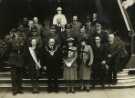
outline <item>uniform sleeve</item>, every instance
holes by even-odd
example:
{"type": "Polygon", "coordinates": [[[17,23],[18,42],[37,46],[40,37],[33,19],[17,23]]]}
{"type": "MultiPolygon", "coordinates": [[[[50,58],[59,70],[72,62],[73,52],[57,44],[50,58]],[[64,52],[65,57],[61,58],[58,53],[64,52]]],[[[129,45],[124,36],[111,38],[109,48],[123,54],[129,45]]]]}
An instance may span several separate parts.
{"type": "Polygon", "coordinates": [[[64,27],[67,23],[67,20],[65,16],[63,15],[62,20],[62,24],[64,27]]]}
{"type": "Polygon", "coordinates": [[[57,23],[57,15],[55,15],[53,19],[53,25],[56,25],[57,23]]]}

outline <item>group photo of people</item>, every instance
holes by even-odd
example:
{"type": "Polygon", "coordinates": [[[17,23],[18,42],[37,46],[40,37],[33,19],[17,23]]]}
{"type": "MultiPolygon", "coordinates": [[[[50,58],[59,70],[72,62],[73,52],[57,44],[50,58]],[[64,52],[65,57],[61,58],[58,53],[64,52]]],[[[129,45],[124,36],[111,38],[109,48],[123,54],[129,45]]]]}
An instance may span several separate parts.
{"type": "Polygon", "coordinates": [[[92,89],[94,89],[96,85],[101,85],[102,88],[105,88],[105,84],[117,84],[117,74],[123,67],[123,60],[129,55],[125,47],[125,44],[120,38],[117,34],[119,32],[113,30],[100,21],[98,19],[98,15],[96,12],[91,15],[86,16],[85,19],[87,21],[81,21],[78,15],[69,16],[73,19],[68,19],[64,13],[64,9],[59,5],[56,9],[56,13],[48,23],[42,24],[38,16],[35,16],[30,18],[24,17],[19,21],[17,26],[12,28],[9,32],[4,38],[2,43],[2,47],[7,47],[2,50],[7,52],[0,56],[6,56],[9,66],[11,66],[11,72],[12,86],[13,96],[19,93],[23,93],[23,88],[22,86],[23,82],[23,78],[29,78],[31,81],[32,93],[37,93],[41,92],[39,91],[40,84],[39,82],[40,78],[47,78],[47,93],[54,92],[58,92],[60,89],[59,85],[61,84],[61,81],[64,81],[64,85],[66,89],[65,92],[68,93],[75,93],[76,89],[76,84],[79,84],[79,90],[84,91],[88,91],[88,92],[92,89]]]}

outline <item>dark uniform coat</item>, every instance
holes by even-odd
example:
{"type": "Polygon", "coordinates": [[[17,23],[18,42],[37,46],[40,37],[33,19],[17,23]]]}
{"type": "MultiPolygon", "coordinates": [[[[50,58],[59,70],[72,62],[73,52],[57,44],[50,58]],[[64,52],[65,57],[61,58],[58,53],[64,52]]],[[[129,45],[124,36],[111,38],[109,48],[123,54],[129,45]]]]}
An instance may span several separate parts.
{"type": "Polygon", "coordinates": [[[80,31],[82,24],[79,22],[75,22],[77,23],[71,23],[72,29],[71,30],[73,34],[74,38],[77,38],[75,39],[80,40],[81,35],[80,37],[80,31]]]}
{"type": "Polygon", "coordinates": [[[17,67],[23,67],[24,65],[24,56],[25,54],[24,53],[25,49],[24,51],[25,47],[24,42],[23,40],[19,40],[14,38],[11,42],[10,45],[10,51],[8,63],[11,65],[15,65],[17,67]]]}

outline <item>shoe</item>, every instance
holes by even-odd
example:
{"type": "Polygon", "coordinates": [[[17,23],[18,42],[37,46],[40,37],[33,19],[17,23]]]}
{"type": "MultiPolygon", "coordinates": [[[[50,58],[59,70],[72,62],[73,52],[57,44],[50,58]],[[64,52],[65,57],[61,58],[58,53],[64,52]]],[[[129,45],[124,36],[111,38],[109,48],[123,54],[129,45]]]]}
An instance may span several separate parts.
{"type": "Polygon", "coordinates": [[[84,90],[84,86],[82,85],[80,89],[83,91],[84,90]]]}
{"type": "Polygon", "coordinates": [[[22,90],[18,90],[18,93],[23,94],[23,91],[22,90]]]}
{"type": "Polygon", "coordinates": [[[52,91],[51,87],[50,89],[49,87],[47,90],[48,93],[51,93],[52,91]]]}
{"type": "Polygon", "coordinates": [[[55,89],[54,92],[57,93],[60,91],[57,89],[55,89]]]}
{"type": "Polygon", "coordinates": [[[17,91],[13,91],[13,94],[14,96],[18,94],[18,92],[17,91]]]}
{"type": "Polygon", "coordinates": [[[90,91],[90,87],[88,86],[86,86],[86,91],[89,92],[90,91]]]}
{"type": "Polygon", "coordinates": [[[103,83],[102,86],[103,90],[105,87],[105,85],[103,83]]]}
{"type": "Polygon", "coordinates": [[[72,93],[75,93],[74,87],[72,87],[71,90],[72,93]]]}
{"type": "Polygon", "coordinates": [[[91,85],[93,86],[90,88],[95,89],[95,85],[91,85]]]}
{"type": "Polygon", "coordinates": [[[117,83],[117,79],[113,79],[112,81],[112,85],[118,84],[117,83]]]}
{"type": "Polygon", "coordinates": [[[67,95],[70,91],[70,88],[68,87],[66,91],[67,95]]]}

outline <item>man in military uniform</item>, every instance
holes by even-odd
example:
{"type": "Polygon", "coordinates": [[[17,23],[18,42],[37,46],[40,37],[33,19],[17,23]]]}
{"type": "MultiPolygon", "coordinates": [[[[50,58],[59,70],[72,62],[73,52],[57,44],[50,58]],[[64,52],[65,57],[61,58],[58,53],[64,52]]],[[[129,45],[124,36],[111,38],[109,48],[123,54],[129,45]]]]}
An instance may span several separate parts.
{"type": "Polygon", "coordinates": [[[93,13],[92,16],[92,20],[90,25],[90,29],[91,29],[89,33],[91,35],[88,37],[92,38],[90,37],[94,37],[93,36],[97,30],[96,29],[96,24],[99,23],[98,18],[98,17],[97,13],[93,13]]]}
{"type": "Polygon", "coordinates": [[[24,28],[28,28],[28,18],[26,17],[24,17],[22,23],[22,24],[24,28]]]}
{"type": "MultiPolygon", "coordinates": [[[[47,41],[51,38],[55,39],[56,43],[54,43],[60,46],[62,42],[61,40],[62,40],[57,31],[56,30],[55,26],[53,24],[51,27],[50,25],[50,30],[46,36],[45,41],[46,42],[49,42],[47,41]]],[[[49,43],[45,43],[47,44],[49,43]]]]}
{"type": "Polygon", "coordinates": [[[32,39],[36,39],[37,41],[38,47],[41,48],[43,44],[43,43],[42,39],[41,34],[35,26],[33,29],[32,27],[32,30],[30,32],[30,36],[28,37],[28,41],[30,41],[32,39]]]}
{"type": "Polygon", "coordinates": [[[71,28],[72,28],[70,24],[67,24],[66,27],[64,34],[64,39],[65,41],[69,38],[73,37],[73,32],[72,34],[71,28]]]}
{"type": "Polygon", "coordinates": [[[82,23],[79,21],[77,16],[73,16],[73,20],[71,24],[72,28],[71,30],[73,34],[75,39],[78,41],[79,41],[80,37],[80,30],[82,26],[82,23]]]}
{"type": "Polygon", "coordinates": [[[53,21],[53,25],[57,26],[59,29],[58,31],[62,31],[61,32],[65,30],[65,25],[67,24],[67,20],[65,15],[63,14],[62,13],[62,9],[63,8],[59,7],[57,9],[57,13],[58,14],[54,15],[53,21]]]}
{"type": "Polygon", "coordinates": [[[41,34],[43,32],[43,28],[41,24],[40,25],[38,17],[34,17],[33,19],[34,27],[36,27],[37,31],[41,34]]]}
{"type": "Polygon", "coordinates": [[[9,53],[7,53],[8,51],[7,52],[8,48],[6,41],[2,39],[0,39],[0,64],[3,66],[0,66],[0,68],[3,67],[1,68],[5,67],[4,64],[5,66],[5,62],[8,56],[7,54],[9,53]]]}
{"type": "Polygon", "coordinates": [[[30,31],[34,28],[34,24],[33,20],[29,20],[28,23],[28,30],[30,31]]]}
{"type": "Polygon", "coordinates": [[[24,37],[21,31],[22,30],[17,30],[17,33],[16,31],[15,35],[10,43],[10,49],[9,60],[9,64],[10,64],[12,68],[11,67],[11,72],[12,78],[11,76],[12,80],[12,86],[13,94],[16,95],[18,93],[22,93],[22,82],[23,74],[24,60],[24,56],[25,42],[24,37]]]}
{"type": "Polygon", "coordinates": [[[93,13],[92,18],[92,23],[97,22],[98,22],[98,17],[97,13],[93,13]]]}

